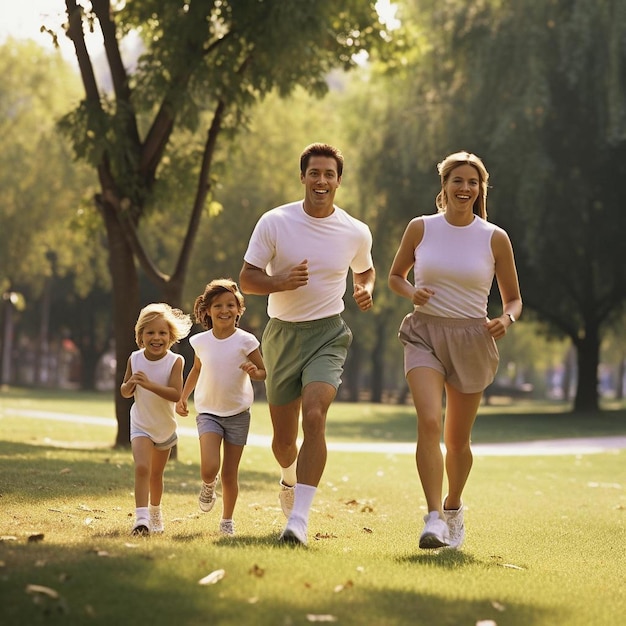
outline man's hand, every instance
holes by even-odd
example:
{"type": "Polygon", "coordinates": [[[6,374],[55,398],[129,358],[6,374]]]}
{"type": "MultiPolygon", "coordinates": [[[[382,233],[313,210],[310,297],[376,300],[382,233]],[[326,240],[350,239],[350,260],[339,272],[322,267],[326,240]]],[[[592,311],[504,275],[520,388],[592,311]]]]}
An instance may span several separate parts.
{"type": "Polygon", "coordinates": [[[369,309],[373,306],[373,300],[371,292],[362,284],[355,284],[354,287],[353,297],[358,306],[359,306],[360,310],[365,311],[369,309]]]}
{"type": "Polygon", "coordinates": [[[293,267],[286,276],[284,280],[284,290],[294,290],[308,284],[309,275],[308,268],[308,260],[306,259],[299,264],[293,267]]]}

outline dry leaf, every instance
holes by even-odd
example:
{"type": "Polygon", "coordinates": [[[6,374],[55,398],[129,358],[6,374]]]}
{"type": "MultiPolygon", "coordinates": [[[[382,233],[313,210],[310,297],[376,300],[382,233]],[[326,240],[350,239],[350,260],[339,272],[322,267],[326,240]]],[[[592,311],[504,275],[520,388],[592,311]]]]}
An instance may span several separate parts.
{"type": "Polygon", "coordinates": [[[212,572],[203,578],[198,581],[198,584],[203,585],[207,585],[214,584],[221,580],[225,575],[225,569],[219,569],[212,572]]]}
{"type": "Polygon", "coordinates": [[[346,583],[335,586],[334,591],[336,593],[338,593],[346,589],[351,589],[354,585],[353,581],[349,580],[346,583]]]}
{"type": "Polygon", "coordinates": [[[254,564],[250,570],[249,569],[249,574],[253,575],[260,578],[264,576],[265,570],[259,567],[258,565],[254,564]]]}
{"type": "Polygon", "coordinates": [[[44,538],[44,534],[42,533],[37,533],[39,534],[34,534],[29,536],[27,540],[29,543],[42,541],[44,538]]]}
{"type": "Polygon", "coordinates": [[[372,529],[368,527],[364,527],[363,530],[363,532],[370,534],[373,533],[373,529],[372,529]]]}
{"type": "Polygon", "coordinates": [[[494,609],[498,611],[502,612],[506,610],[506,607],[502,604],[496,601],[492,601],[491,604],[494,609]]]}
{"type": "Polygon", "coordinates": [[[71,473],[72,470],[69,468],[62,468],[64,469],[60,470],[59,474],[67,474],[71,473]]]}
{"type": "Polygon", "coordinates": [[[307,621],[312,622],[337,622],[337,617],[333,615],[327,614],[307,614],[307,621]]]}
{"type": "Polygon", "coordinates": [[[323,539],[332,539],[337,538],[337,536],[331,533],[317,533],[314,537],[314,539],[318,540],[323,539]]]}
{"type": "Polygon", "coordinates": [[[45,586],[33,584],[28,584],[25,589],[26,593],[35,594],[39,594],[47,596],[54,599],[58,599],[59,595],[57,591],[51,588],[45,586]]]}

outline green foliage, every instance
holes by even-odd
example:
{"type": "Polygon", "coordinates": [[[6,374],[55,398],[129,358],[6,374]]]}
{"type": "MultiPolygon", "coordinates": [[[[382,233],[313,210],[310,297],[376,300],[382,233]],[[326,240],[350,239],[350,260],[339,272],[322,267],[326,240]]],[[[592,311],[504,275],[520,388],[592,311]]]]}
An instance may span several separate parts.
{"type": "Polygon", "coordinates": [[[71,274],[75,276],[77,289],[83,295],[107,274],[103,270],[104,260],[95,239],[85,232],[75,230],[72,225],[79,210],[82,195],[93,181],[86,168],[72,164],[67,143],[56,133],[55,124],[61,112],[78,99],[79,83],[69,67],[58,56],[47,53],[32,43],[20,43],[9,40],[0,47],[0,69],[3,79],[0,89],[0,128],[3,138],[3,149],[0,158],[0,186],[3,192],[0,202],[0,215],[3,226],[0,230],[0,279],[37,297],[46,279],[54,273],[61,276],[71,274]]]}

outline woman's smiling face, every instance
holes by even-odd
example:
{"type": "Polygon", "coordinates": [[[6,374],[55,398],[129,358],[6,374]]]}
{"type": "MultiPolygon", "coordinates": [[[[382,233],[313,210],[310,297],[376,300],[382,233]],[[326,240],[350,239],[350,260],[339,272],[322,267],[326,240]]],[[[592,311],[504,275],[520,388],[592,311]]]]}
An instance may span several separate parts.
{"type": "Polygon", "coordinates": [[[469,210],[471,212],[478,197],[480,192],[480,177],[478,171],[472,165],[462,164],[452,170],[449,175],[444,189],[446,196],[446,210],[461,211],[469,210]]]}

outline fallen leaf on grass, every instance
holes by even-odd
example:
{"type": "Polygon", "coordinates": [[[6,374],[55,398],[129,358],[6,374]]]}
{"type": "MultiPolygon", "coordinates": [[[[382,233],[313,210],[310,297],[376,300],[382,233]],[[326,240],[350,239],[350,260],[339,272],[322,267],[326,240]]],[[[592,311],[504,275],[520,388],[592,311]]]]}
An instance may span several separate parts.
{"type": "Polygon", "coordinates": [[[254,564],[248,573],[255,576],[260,578],[264,576],[265,572],[265,570],[264,569],[259,567],[258,565],[254,564]]]}
{"type": "Polygon", "coordinates": [[[90,550],[87,552],[92,552],[97,555],[95,556],[103,557],[107,557],[112,556],[105,550],[104,550],[97,548],[95,548],[90,550]]]}
{"type": "Polygon", "coordinates": [[[25,589],[26,593],[33,594],[39,594],[44,595],[53,599],[59,599],[59,595],[57,591],[49,587],[33,584],[28,584],[25,589]]]}
{"type": "Polygon", "coordinates": [[[314,539],[318,540],[323,539],[332,539],[337,538],[337,536],[331,533],[317,533],[314,537],[314,539]]]}
{"type": "Polygon", "coordinates": [[[333,615],[327,614],[306,614],[307,621],[312,622],[337,622],[337,617],[333,615]]]}
{"type": "Polygon", "coordinates": [[[44,535],[43,533],[39,533],[37,534],[29,535],[27,541],[30,543],[42,541],[44,539],[44,535]]]}
{"type": "Polygon", "coordinates": [[[207,585],[214,584],[221,580],[225,575],[225,569],[219,569],[212,572],[198,581],[198,584],[203,585],[207,585]]]}
{"type": "Polygon", "coordinates": [[[335,586],[334,591],[336,593],[338,593],[345,590],[345,589],[349,589],[353,587],[354,585],[353,581],[349,580],[346,583],[335,586]]]}
{"type": "Polygon", "coordinates": [[[366,533],[368,534],[372,534],[374,530],[368,527],[365,527],[361,530],[366,533]]]}
{"type": "Polygon", "coordinates": [[[60,470],[59,474],[68,474],[72,472],[73,471],[69,468],[62,468],[64,469],[60,470]]]}
{"type": "Polygon", "coordinates": [[[491,601],[491,606],[496,610],[502,612],[506,610],[506,608],[504,605],[497,601],[491,601]]]}

